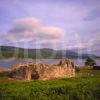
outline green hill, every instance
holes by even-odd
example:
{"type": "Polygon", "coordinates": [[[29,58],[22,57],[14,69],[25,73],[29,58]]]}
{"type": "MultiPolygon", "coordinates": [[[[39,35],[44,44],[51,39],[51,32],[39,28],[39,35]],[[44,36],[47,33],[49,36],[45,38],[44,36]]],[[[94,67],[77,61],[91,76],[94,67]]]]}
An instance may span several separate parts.
{"type": "Polygon", "coordinates": [[[46,48],[40,49],[28,49],[16,47],[6,46],[0,46],[0,59],[6,59],[11,58],[22,59],[26,58],[25,59],[29,58],[27,59],[39,59],[43,58],[46,59],[47,58],[48,59],[53,58],[53,59],[68,58],[76,58],[81,57],[86,58],[87,56],[98,57],[94,55],[83,54],[81,55],[76,52],[69,50],[55,50],[46,48]]]}

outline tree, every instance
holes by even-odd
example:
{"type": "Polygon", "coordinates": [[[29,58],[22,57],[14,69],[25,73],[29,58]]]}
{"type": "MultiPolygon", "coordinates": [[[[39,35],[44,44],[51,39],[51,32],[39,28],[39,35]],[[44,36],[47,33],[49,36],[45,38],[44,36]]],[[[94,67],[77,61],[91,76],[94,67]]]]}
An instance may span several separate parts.
{"type": "Polygon", "coordinates": [[[95,60],[89,57],[88,57],[85,62],[86,67],[87,66],[91,66],[91,67],[95,65],[96,65],[96,64],[95,60]]]}

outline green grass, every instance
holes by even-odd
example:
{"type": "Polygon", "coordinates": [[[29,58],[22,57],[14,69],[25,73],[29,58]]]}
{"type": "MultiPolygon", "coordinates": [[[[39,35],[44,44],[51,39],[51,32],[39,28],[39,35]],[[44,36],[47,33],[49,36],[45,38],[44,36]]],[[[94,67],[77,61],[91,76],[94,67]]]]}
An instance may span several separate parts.
{"type": "Polygon", "coordinates": [[[27,82],[23,81],[7,80],[6,78],[0,79],[0,100],[100,100],[100,78],[93,77],[87,78],[89,77],[85,77],[83,78],[79,78],[63,79],[56,80],[42,81],[35,81],[27,82]]]}
{"type": "Polygon", "coordinates": [[[28,82],[26,81],[13,80],[9,80],[7,76],[8,76],[8,73],[6,72],[1,72],[0,75],[0,100],[100,100],[100,71],[83,69],[81,69],[76,73],[80,74],[81,72],[82,76],[80,77],[74,78],[62,79],[50,80],[44,81],[40,81],[40,80],[28,82]]]}
{"type": "Polygon", "coordinates": [[[78,68],[76,72],[79,77],[100,77],[100,70],[93,70],[89,68],[89,69],[86,67],[82,67],[84,68],[78,68]]]}

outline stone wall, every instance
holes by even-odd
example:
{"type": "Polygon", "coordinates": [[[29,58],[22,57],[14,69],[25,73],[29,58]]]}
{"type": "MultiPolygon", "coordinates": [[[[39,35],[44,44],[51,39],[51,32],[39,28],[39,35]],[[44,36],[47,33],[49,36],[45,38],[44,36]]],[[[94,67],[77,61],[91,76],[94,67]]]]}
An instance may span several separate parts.
{"type": "Polygon", "coordinates": [[[17,64],[12,68],[11,72],[11,76],[14,78],[15,78],[26,80],[30,80],[28,81],[33,80],[46,80],[58,78],[64,78],[75,77],[75,70],[74,63],[72,62],[68,59],[63,59],[65,60],[61,60],[58,64],[49,64],[35,63],[31,62],[29,63],[17,64]]]}

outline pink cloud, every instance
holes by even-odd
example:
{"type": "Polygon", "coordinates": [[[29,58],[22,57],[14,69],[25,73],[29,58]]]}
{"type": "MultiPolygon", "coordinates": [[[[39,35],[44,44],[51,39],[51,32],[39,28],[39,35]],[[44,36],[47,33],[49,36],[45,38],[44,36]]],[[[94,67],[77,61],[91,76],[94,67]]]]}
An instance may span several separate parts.
{"type": "Polygon", "coordinates": [[[55,44],[55,45],[61,42],[62,41],[61,39],[64,35],[64,30],[62,28],[53,26],[47,26],[49,27],[45,26],[42,22],[41,24],[42,21],[35,18],[23,18],[25,19],[20,19],[15,21],[15,26],[10,30],[8,32],[5,36],[8,41],[9,39],[9,41],[14,43],[15,42],[19,43],[20,45],[20,42],[30,42],[28,41],[32,42],[33,40],[35,46],[36,43],[37,45],[42,44],[48,43],[49,44],[55,44]]]}

